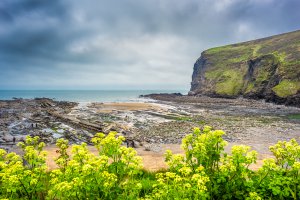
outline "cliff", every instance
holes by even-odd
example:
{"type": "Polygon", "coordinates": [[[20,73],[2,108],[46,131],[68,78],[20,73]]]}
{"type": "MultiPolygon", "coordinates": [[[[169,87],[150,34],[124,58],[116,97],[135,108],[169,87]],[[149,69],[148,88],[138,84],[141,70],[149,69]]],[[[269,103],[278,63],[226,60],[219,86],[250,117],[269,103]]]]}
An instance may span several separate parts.
{"type": "Polygon", "coordinates": [[[300,106],[300,31],[297,31],[242,43],[213,48],[202,52],[201,56],[195,63],[189,95],[205,95],[209,96],[235,98],[241,96],[248,98],[261,99],[265,99],[266,101],[289,105],[300,106]]]}

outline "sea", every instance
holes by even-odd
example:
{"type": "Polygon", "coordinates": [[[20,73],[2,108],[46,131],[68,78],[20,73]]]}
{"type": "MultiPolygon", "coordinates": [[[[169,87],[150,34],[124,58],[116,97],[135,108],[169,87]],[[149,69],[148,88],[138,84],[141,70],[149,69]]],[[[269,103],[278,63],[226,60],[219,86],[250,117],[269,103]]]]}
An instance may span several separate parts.
{"type": "Polygon", "coordinates": [[[141,95],[156,93],[178,93],[187,94],[188,90],[0,90],[0,100],[10,100],[16,98],[30,99],[37,98],[49,98],[60,101],[84,102],[134,102],[145,101],[145,99],[138,97],[141,95]]]}

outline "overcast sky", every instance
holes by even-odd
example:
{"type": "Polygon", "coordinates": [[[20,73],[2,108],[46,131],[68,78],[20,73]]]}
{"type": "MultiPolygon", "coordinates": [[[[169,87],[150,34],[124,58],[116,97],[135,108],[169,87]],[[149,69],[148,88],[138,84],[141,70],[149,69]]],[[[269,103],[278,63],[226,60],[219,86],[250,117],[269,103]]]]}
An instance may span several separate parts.
{"type": "Polygon", "coordinates": [[[203,50],[213,47],[272,35],[300,29],[300,0],[106,0],[0,0],[0,89],[179,89],[189,89],[194,62],[200,55],[203,50]]]}

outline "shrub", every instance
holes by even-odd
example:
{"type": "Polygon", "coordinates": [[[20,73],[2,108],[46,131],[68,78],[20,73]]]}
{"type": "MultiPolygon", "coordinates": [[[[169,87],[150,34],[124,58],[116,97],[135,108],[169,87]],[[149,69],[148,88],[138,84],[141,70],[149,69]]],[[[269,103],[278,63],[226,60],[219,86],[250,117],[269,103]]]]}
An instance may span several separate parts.
{"type": "Polygon", "coordinates": [[[28,136],[25,141],[18,144],[21,148],[23,152],[22,158],[17,154],[12,152],[7,154],[4,150],[0,149],[0,155],[1,157],[0,162],[1,194],[2,198],[16,199],[20,198],[35,199],[39,198],[42,199],[44,198],[48,188],[46,183],[49,178],[47,173],[46,160],[46,152],[42,150],[45,145],[42,141],[41,143],[38,142],[39,138],[37,137],[32,138],[28,136]]]}
{"type": "Polygon", "coordinates": [[[222,138],[224,132],[220,130],[214,130],[206,125],[202,130],[195,128],[193,132],[184,138],[181,146],[185,152],[184,155],[174,154],[170,151],[165,152],[165,159],[169,169],[156,172],[149,172],[143,169],[141,160],[134,149],[121,146],[124,140],[122,136],[116,137],[116,132],[111,132],[106,136],[101,133],[96,134],[92,141],[98,150],[98,155],[91,154],[85,143],[78,145],[72,145],[70,154],[66,151],[70,148],[67,140],[63,139],[57,140],[57,144],[59,156],[55,159],[58,168],[50,172],[46,167],[46,152],[43,151],[44,143],[39,143],[39,137],[27,137],[25,142],[17,144],[22,148],[22,156],[0,149],[0,198],[11,199],[245,199],[249,200],[270,199],[300,199],[300,146],[295,139],[288,141],[280,141],[269,148],[275,158],[265,159],[261,168],[255,171],[248,168],[257,160],[257,152],[251,151],[250,147],[243,145],[233,146],[229,155],[223,151],[227,143],[222,138]]]}

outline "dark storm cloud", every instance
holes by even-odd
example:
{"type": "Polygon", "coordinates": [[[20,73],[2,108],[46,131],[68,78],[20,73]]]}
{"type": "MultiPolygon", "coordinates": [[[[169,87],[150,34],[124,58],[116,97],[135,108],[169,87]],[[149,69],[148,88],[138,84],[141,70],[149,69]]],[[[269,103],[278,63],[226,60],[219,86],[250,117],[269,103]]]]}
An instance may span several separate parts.
{"type": "Polygon", "coordinates": [[[204,0],[142,0],[112,0],[108,1],[92,0],[79,1],[69,0],[1,0],[0,5],[0,88],[81,88],[85,89],[140,88],[188,88],[194,62],[203,50],[211,47],[253,39],[295,30],[300,28],[300,0],[204,0]]]}

